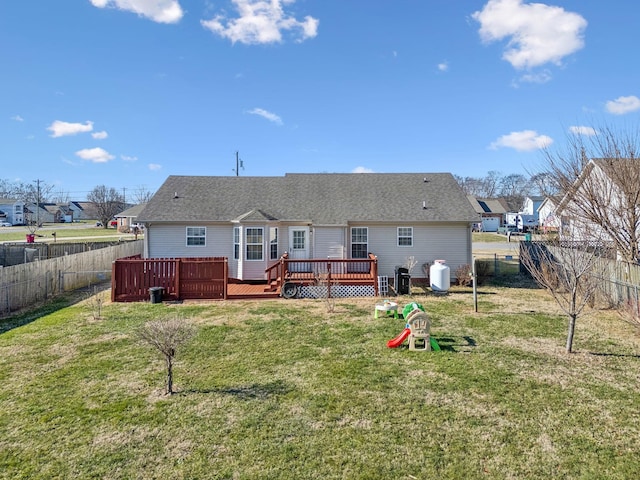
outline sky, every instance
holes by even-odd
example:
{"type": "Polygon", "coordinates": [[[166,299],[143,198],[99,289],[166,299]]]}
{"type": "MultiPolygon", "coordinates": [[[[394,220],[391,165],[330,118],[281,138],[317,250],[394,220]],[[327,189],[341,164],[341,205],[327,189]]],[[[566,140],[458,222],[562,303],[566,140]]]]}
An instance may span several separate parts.
{"type": "Polygon", "coordinates": [[[450,172],[459,176],[483,177],[489,172],[530,174],[541,164],[543,148],[561,149],[571,134],[593,136],[602,127],[636,129],[640,112],[640,68],[636,52],[640,2],[564,0],[537,3],[520,0],[80,0],[6,0],[0,3],[0,180],[45,183],[74,200],[82,200],[97,184],[115,188],[129,197],[140,189],[154,193],[169,175],[280,176],[286,173],[415,172],[450,172]]]}

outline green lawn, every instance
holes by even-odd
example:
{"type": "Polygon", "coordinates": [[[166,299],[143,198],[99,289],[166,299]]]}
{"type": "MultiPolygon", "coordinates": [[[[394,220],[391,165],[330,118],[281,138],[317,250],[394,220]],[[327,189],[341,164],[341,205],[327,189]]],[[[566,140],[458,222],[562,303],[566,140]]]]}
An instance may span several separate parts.
{"type": "MultiPolygon", "coordinates": [[[[81,222],[83,223],[70,225],[66,224],[46,224],[36,232],[35,242],[52,242],[55,240],[51,233],[56,232],[55,241],[91,241],[112,240],[124,236],[133,238],[133,235],[119,233],[115,228],[108,228],[96,227],[94,222],[81,222]]],[[[29,232],[26,227],[4,227],[0,229],[0,242],[6,241],[17,242],[24,242],[29,232]]]]}
{"type": "Polygon", "coordinates": [[[638,420],[640,364],[640,344],[633,332],[607,311],[579,320],[574,344],[577,354],[564,354],[565,322],[546,293],[527,288],[479,287],[479,313],[474,313],[471,290],[455,289],[447,296],[421,295],[400,299],[401,306],[413,299],[423,304],[432,320],[432,334],[442,346],[442,352],[412,352],[406,348],[388,349],[385,342],[403,329],[403,320],[373,319],[374,298],[339,300],[331,314],[322,300],[235,301],[200,304],[105,304],[96,319],[96,298],[66,307],[64,299],[42,310],[0,324],[0,479],[92,478],[127,479],[314,479],[635,478],[640,470],[640,424],[638,420]],[[159,355],[137,340],[134,332],[145,320],[177,316],[196,326],[198,334],[178,355],[175,378],[178,395],[163,396],[164,368],[159,355]]]}
{"type": "Polygon", "coordinates": [[[507,236],[491,232],[473,232],[472,235],[472,242],[483,242],[490,243],[507,242],[507,236]]]}

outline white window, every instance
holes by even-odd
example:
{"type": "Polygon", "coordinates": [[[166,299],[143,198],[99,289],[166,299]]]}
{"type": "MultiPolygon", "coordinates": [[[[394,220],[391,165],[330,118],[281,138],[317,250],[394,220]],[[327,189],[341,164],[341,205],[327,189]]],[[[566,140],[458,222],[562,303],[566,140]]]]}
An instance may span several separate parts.
{"type": "Polygon", "coordinates": [[[270,227],[269,234],[270,258],[270,260],[274,260],[278,259],[278,227],[270,227]]]}
{"type": "Polygon", "coordinates": [[[250,227],[246,229],[246,260],[250,260],[259,261],[263,260],[263,227],[250,227]]]}
{"type": "Polygon", "coordinates": [[[351,258],[368,258],[368,227],[351,227],[351,258]]]}
{"type": "Polygon", "coordinates": [[[404,247],[409,247],[413,246],[413,227],[397,227],[397,245],[404,247]]]}
{"type": "Polygon", "coordinates": [[[233,259],[235,260],[239,260],[240,258],[240,231],[241,233],[240,227],[234,227],[233,232],[233,246],[234,244],[233,259]]]}
{"type": "Polygon", "coordinates": [[[187,246],[206,246],[206,227],[186,227],[186,242],[187,246]]]}

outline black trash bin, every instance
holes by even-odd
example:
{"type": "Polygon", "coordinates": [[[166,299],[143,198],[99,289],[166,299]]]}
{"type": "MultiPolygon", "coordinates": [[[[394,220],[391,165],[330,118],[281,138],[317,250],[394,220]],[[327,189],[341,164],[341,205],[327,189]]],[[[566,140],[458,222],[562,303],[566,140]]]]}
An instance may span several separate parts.
{"type": "Polygon", "coordinates": [[[408,295],[410,292],[410,286],[409,288],[410,281],[410,277],[408,268],[402,267],[396,267],[395,272],[395,290],[398,295],[408,295]]]}
{"type": "Polygon", "coordinates": [[[162,287],[151,287],[150,289],[149,287],[150,299],[150,303],[155,304],[162,303],[162,296],[164,288],[162,287]]]}

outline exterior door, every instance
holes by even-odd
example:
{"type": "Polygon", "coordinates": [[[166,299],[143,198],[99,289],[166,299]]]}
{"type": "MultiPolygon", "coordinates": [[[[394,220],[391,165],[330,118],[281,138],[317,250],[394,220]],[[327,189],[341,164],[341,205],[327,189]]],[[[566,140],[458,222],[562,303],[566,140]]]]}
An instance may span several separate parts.
{"type": "MultiPolygon", "coordinates": [[[[289,230],[289,258],[292,260],[301,260],[309,258],[309,227],[291,227],[289,230]]],[[[290,264],[290,270],[299,272],[308,270],[310,266],[307,262],[298,262],[290,264]]]]}

